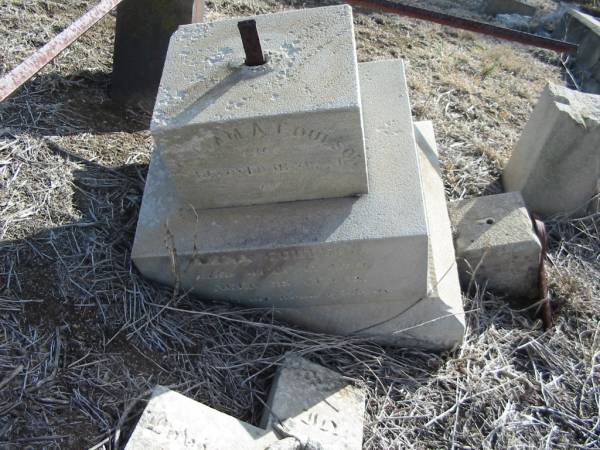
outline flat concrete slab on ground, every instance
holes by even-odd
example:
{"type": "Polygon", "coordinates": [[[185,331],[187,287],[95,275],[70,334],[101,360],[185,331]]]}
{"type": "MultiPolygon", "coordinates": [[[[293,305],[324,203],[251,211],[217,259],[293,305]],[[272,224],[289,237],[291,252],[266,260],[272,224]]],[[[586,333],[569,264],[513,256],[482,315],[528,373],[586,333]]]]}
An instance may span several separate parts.
{"type": "Polygon", "coordinates": [[[253,426],[161,386],[155,389],[126,446],[126,450],[181,450],[185,449],[212,450],[267,450],[282,449],[295,450],[316,449],[339,450],[358,450],[362,448],[365,396],[361,389],[353,386],[341,375],[294,354],[287,354],[282,360],[271,389],[261,428],[253,426]]]}

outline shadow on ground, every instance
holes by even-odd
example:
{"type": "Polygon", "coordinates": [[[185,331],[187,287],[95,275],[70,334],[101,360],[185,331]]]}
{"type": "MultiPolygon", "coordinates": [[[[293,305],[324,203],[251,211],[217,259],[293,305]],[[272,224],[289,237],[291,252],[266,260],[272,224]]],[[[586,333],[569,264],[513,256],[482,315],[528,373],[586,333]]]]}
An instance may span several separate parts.
{"type": "Polygon", "coordinates": [[[151,111],[136,105],[123,106],[111,100],[109,96],[111,73],[103,72],[82,71],[68,76],[53,73],[40,75],[27,83],[18,90],[7,100],[0,104],[0,120],[2,129],[17,129],[21,132],[39,136],[65,136],[84,133],[99,134],[117,132],[130,133],[148,129],[150,121],[151,111]]]}

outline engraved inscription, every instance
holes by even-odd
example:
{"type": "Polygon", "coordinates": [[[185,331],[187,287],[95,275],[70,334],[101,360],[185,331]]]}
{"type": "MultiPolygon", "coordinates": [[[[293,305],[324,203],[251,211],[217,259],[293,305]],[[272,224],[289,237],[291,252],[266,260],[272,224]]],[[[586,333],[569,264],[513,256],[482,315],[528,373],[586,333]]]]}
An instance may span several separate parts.
{"type": "Polygon", "coordinates": [[[333,436],[338,436],[338,428],[337,424],[334,420],[327,417],[322,417],[316,412],[310,412],[303,416],[301,420],[302,423],[311,427],[315,427],[321,431],[332,435],[333,436]]]}
{"type": "Polygon", "coordinates": [[[389,297],[394,293],[386,286],[382,286],[370,272],[371,263],[367,260],[355,258],[351,255],[361,254],[360,248],[341,246],[313,246],[245,252],[233,252],[226,254],[194,256],[189,261],[186,270],[194,274],[194,280],[206,295],[214,295],[220,298],[240,299],[258,306],[283,305],[297,303],[321,303],[325,304],[329,301],[337,302],[352,303],[361,298],[389,297]],[[329,267],[336,268],[330,276],[325,274],[329,267]]]}
{"type": "MultiPolygon", "coordinates": [[[[206,131],[201,140],[192,140],[193,152],[199,158],[197,162],[200,167],[192,171],[198,180],[207,181],[240,176],[251,177],[272,174],[283,176],[289,173],[317,170],[323,172],[337,171],[347,167],[361,167],[364,158],[361,152],[342,141],[331,133],[322,130],[299,126],[284,121],[269,123],[261,123],[254,121],[227,129],[219,128],[206,131]],[[233,152],[232,159],[238,160],[238,164],[224,167],[214,165],[210,159],[223,152],[233,152]],[[203,165],[202,161],[211,161],[203,165]]],[[[186,164],[181,153],[171,162],[182,169],[186,164]]]]}

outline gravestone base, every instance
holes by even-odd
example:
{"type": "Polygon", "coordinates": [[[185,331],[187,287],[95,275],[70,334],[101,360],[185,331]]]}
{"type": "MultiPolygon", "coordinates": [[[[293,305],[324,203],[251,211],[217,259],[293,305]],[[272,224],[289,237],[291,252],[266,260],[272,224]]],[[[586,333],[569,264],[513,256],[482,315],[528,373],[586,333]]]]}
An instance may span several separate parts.
{"type": "Polygon", "coordinates": [[[416,346],[434,349],[449,349],[460,343],[464,332],[464,318],[449,222],[431,126],[422,125],[417,149],[402,61],[397,60],[359,64],[371,192],[364,196],[202,210],[196,210],[179,198],[159,153],[155,152],[150,168],[132,256],[136,265],[145,276],[166,284],[179,283],[180,287],[209,300],[222,300],[255,307],[273,308],[277,316],[311,330],[335,334],[366,336],[383,344],[416,346]]]}

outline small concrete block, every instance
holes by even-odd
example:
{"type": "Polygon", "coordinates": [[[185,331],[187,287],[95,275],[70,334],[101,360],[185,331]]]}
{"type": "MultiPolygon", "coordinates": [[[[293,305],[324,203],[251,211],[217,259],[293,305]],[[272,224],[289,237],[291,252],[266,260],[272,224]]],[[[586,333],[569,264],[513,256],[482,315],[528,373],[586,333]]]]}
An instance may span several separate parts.
{"type": "MultiPolygon", "coordinates": [[[[155,153],[150,167],[132,255],[135,264],[145,276],[170,285],[178,279],[181,289],[189,290],[207,299],[229,301],[258,307],[275,308],[276,313],[312,330],[340,334],[350,334],[410,308],[431,292],[428,272],[430,250],[427,214],[402,61],[395,60],[360,64],[360,72],[372,192],[365,196],[216,209],[196,210],[180,199],[173,186],[159,151],[155,153]],[[322,314],[319,308],[334,310],[339,316],[322,314]],[[176,264],[170,264],[174,255],[176,264]]],[[[436,195],[443,195],[443,190],[437,189],[436,195]]]]}
{"type": "Polygon", "coordinates": [[[543,216],[558,214],[569,214],[578,215],[585,214],[591,200],[598,192],[598,181],[600,177],[600,96],[578,92],[558,85],[549,84],[540,98],[504,170],[503,179],[505,191],[520,191],[529,210],[543,216]]]}
{"type": "Polygon", "coordinates": [[[518,299],[534,299],[538,297],[538,274],[541,245],[533,229],[532,223],[520,193],[513,192],[504,194],[487,196],[450,203],[450,215],[455,233],[455,243],[462,285],[467,287],[475,270],[475,281],[491,290],[518,299]]]}
{"type": "Polygon", "coordinates": [[[175,188],[188,203],[199,209],[348,196],[367,193],[368,187],[361,107],[351,7],[344,5],[282,12],[254,17],[267,63],[261,66],[249,67],[244,64],[245,57],[236,19],[180,27],[171,40],[152,121],[151,131],[164,164],[173,176],[175,188]]]}
{"type": "Polygon", "coordinates": [[[487,0],[485,4],[484,10],[486,14],[493,16],[501,14],[517,14],[525,16],[534,16],[537,8],[525,2],[517,0],[487,0]]]}
{"type": "Polygon", "coordinates": [[[268,430],[282,429],[302,442],[309,439],[323,449],[334,450],[358,450],[362,449],[363,431],[363,419],[365,411],[365,396],[361,389],[351,385],[339,374],[295,355],[288,354],[277,372],[260,425],[268,430]]]}
{"type": "Polygon", "coordinates": [[[273,443],[277,442],[278,438],[275,433],[248,424],[177,393],[162,387],[157,387],[154,391],[152,396],[126,446],[126,450],[180,450],[195,449],[218,450],[238,449],[249,450],[263,450],[273,443]]]}

